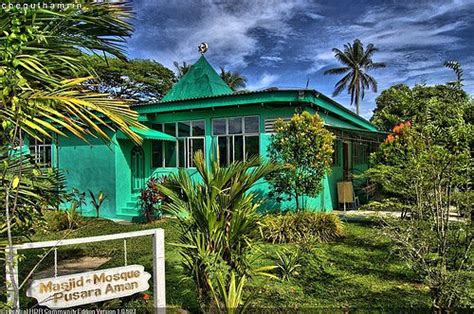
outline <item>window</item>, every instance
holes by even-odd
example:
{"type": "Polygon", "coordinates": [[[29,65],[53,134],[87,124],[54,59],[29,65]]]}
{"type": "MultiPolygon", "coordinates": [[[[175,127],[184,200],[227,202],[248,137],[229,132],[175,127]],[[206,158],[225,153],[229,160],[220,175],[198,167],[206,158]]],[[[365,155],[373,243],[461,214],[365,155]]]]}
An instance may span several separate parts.
{"type": "Polygon", "coordinates": [[[50,167],[51,165],[51,161],[52,147],[51,140],[47,139],[44,139],[42,143],[41,141],[31,138],[30,139],[30,144],[29,146],[30,154],[33,158],[35,163],[41,166],[50,167]]]}
{"type": "Polygon", "coordinates": [[[153,141],[152,146],[152,167],[186,167],[184,168],[194,167],[193,159],[196,152],[200,149],[204,154],[205,150],[205,124],[204,120],[199,120],[197,121],[185,121],[160,124],[154,124],[153,128],[157,130],[173,136],[177,138],[177,142],[163,141],[153,141]]]}
{"type": "Polygon", "coordinates": [[[264,124],[264,129],[265,133],[275,133],[275,122],[280,119],[281,119],[285,122],[290,122],[291,118],[292,117],[283,117],[279,118],[269,118],[265,119],[264,124]]]}
{"type": "Polygon", "coordinates": [[[352,147],[353,153],[352,151],[353,159],[353,164],[364,164],[368,162],[368,146],[364,144],[360,143],[354,142],[352,147]]]}
{"type": "Polygon", "coordinates": [[[258,116],[249,116],[247,117],[237,117],[218,119],[214,119],[212,122],[212,132],[217,140],[217,150],[221,166],[226,166],[235,161],[243,161],[248,159],[251,157],[259,155],[259,136],[260,124],[258,116]]]}

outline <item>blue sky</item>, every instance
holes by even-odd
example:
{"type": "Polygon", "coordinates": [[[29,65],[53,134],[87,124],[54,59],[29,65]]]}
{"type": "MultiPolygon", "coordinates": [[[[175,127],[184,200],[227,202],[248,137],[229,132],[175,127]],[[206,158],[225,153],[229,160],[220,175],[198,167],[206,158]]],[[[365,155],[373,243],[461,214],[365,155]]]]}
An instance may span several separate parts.
{"type": "MultiPolygon", "coordinates": [[[[128,55],[133,58],[153,59],[173,69],[173,61],[195,62],[199,56],[197,46],[204,41],[210,45],[206,57],[214,67],[224,66],[229,70],[236,70],[248,77],[248,89],[259,89],[272,86],[283,87],[305,87],[308,78],[310,87],[330,96],[339,77],[322,75],[325,70],[336,65],[332,48],[342,48],[344,44],[358,37],[364,43],[374,43],[380,50],[374,57],[374,61],[385,61],[389,67],[371,72],[379,83],[379,93],[367,93],[361,105],[361,114],[369,119],[375,104],[375,97],[383,90],[394,84],[405,83],[411,86],[417,83],[436,84],[455,79],[453,72],[443,67],[444,61],[453,59],[461,62],[465,74],[465,88],[470,94],[474,93],[474,0],[453,0],[433,1],[411,0],[372,1],[350,0],[334,1],[218,0],[213,1],[205,0],[134,0],[135,18],[135,32],[127,44],[128,55]]],[[[349,96],[344,93],[334,99],[349,107],[349,96]]]]}

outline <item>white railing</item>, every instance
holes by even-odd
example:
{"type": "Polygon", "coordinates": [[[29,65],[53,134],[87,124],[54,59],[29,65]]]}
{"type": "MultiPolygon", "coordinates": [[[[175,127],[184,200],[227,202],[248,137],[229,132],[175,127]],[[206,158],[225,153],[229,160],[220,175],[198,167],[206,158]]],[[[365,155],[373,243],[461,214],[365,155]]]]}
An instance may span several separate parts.
{"type": "Polygon", "coordinates": [[[12,280],[13,279],[17,287],[19,286],[18,275],[18,266],[16,257],[19,250],[46,248],[56,248],[62,246],[117,240],[124,239],[147,236],[153,236],[153,282],[154,304],[155,309],[165,309],[166,305],[165,276],[165,260],[164,237],[164,229],[152,229],[146,230],[123,233],[90,237],[39,242],[33,242],[14,245],[11,249],[6,247],[6,255],[13,265],[13,272],[6,262],[6,283],[8,295],[8,300],[14,310],[19,310],[19,297],[18,293],[19,289],[15,289],[12,280]]]}

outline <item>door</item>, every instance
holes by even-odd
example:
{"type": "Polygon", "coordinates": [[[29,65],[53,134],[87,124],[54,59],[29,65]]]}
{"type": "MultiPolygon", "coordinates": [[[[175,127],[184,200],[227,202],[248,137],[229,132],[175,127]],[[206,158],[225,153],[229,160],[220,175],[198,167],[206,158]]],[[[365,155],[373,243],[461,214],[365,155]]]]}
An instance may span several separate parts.
{"type": "Polygon", "coordinates": [[[351,180],[350,161],[349,143],[347,142],[343,142],[343,170],[344,180],[351,180]]]}
{"type": "Polygon", "coordinates": [[[144,186],[145,175],[144,170],[144,152],[142,146],[135,146],[131,152],[131,180],[132,192],[139,192],[144,186]]]}

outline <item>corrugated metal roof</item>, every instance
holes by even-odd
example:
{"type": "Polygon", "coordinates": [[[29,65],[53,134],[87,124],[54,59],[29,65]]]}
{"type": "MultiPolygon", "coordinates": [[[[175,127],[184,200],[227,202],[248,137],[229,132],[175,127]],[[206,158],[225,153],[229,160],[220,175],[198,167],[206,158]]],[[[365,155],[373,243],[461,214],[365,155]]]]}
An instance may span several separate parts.
{"type": "Polygon", "coordinates": [[[188,71],[172,88],[163,98],[161,102],[168,102],[207,97],[212,97],[233,94],[232,90],[221,78],[207,61],[203,55],[199,59],[188,71]]]}
{"type": "MultiPolygon", "coordinates": [[[[130,127],[132,131],[137,134],[141,137],[145,139],[150,139],[168,141],[176,141],[176,138],[172,136],[162,132],[153,129],[147,128],[149,129],[139,129],[134,127],[130,127]]],[[[122,139],[129,139],[128,136],[123,133],[123,132],[119,131],[117,135],[117,138],[122,139]]]]}

